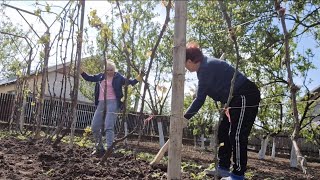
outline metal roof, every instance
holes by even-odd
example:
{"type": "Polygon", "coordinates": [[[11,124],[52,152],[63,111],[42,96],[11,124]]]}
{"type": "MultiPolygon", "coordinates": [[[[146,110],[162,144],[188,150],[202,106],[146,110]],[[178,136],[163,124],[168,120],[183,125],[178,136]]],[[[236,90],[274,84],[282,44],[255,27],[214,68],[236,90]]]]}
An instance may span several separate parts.
{"type": "Polygon", "coordinates": [[[10,77],[12,78],[8,78],[0,79],[0,85],[8,84],[16,81],[18,79],[15,77],[10,77]]]}

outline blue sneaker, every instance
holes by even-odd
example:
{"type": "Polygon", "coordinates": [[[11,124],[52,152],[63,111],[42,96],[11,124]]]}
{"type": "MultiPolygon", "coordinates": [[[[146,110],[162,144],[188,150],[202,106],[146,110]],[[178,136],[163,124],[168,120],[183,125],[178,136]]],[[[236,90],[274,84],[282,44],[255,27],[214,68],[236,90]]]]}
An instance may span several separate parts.
{"type": "Polygon", "coordinates": [[[230,176],[221,178],[221,180],[244,180],[244,176],[234,175],[236,174],[230,173],[230,176]]]}
{"type": "Polygon", "coordinates": [[[205,170],[206,174],[207,175],[211,176],[215,176],[216,172],[219,177],[229,177],[231,174],[229,170],[229,169],[222,167],[218,166],[218,167],[217,169],[209,170],[205,170]]]}

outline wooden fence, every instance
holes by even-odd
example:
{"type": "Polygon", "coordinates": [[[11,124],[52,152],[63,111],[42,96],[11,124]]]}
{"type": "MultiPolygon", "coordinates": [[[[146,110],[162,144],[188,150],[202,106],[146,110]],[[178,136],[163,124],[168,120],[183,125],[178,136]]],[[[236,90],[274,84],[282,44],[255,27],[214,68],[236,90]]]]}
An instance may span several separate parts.
{"type": "MultiPolygon", "coordinates": [[[[277,136],[275,141],[276,151],[276,152],[281,154],[285,154],[289,155],[291,151],[292,142],[290,139],[289,134],[288,136],[280,135],[282,136],[277,136]]],[[[318,147],[311,143],[306,141],[304,138],[298,138],[297,143],[298,143],[302,153],[304,155],[312,157],[318,157],[319,159],[319,147],[318,147]]],[[[253,146],[253,148],[257,151],[259,150],[261,146],[261,142],[260,138],[256,137],[250,137],[249,141],[249,145],[253,146]]],[[[268,155],[271,155],[272,149],[272,138],[269,138],[267,152],[268,155]]]]}
{"type": "Polygon", "coordinates": [[[7,121],[10,119],[10,115],[11,115],[14,98],[14,95],[10,94],[5,94],[1,93],[0,96],[0,120],[7,121]]]}
{"type": "MultiPolygon", "coordinates": [[[[169,136],[169,116],[155,116],[152,120],[145,124],[144,125],[144,120],[150,116],[146,114],[142,116],[137,114],[138,113],[130,112],[127,117],[124,117],[119,113],[115,128],[116,133],[120,133],[124,132],[124,120],[126,120],[128,125],[128,130],[129,132],[133,131],[136,126],[144,127],[143,130],[143,135],[154,136],[158,136],[158,126],[157,122],[161,121],[162,123],[164,136],[169,136]]],[[[64,123],[65,128],[71,120],[69,115],[71,111],[71,102],[64,102],[54,99],[46,98],[43,105],[42,120],[42,126],[55,128],[59,123],[64,123]]],[[[91,125],[95,110],[95,105],[91,104],[77,103],[77,117],[76,124],[75,128],[82,130],[91,125]]],[[[13,94],[6,94],[0,93],[0,121],[7,123],[9,123],[11,116],[12,111],[13,113],[14,98],[15,98],[13,94]]],[[[36,104],[35,99],[31,97],[26,97],[26,103],[24,109],[25,110],[24,123],[26,125],[31,126],[35,124],[35,118],[34,116],[36,108],[36,104]]],[[[186,135],[189,133],[185,133],[186,135]]]]}
{"type": "MultiPolygon", "coordinates": [[[[71,102],[64,102],[54,99],[44,99],[44,105],[42,119],[42,126],[55,128],[65,118],[64,126],[67,127],[67,122],[71,122],[69,114],[71,110],[71,102]]],[[[81,130],[91,125],[95,110],[95,106],[92,104],[87,104],[79,103],[77,106],[77,112],[76,129],[81,130]]],[[[170,125],[169,116],[155,116],[149,123],[145,124],[143,131],[144,136],[156,137],[159,135],[158,124],[157,122],[161,121],[164,136],[168,138],[170,125]]],[[[146,115],[141,116],[133,112],[128,114],[125,118],[118,114],[118,120],[115,126],[115,133],[124,133],[124,120],[126,120],[128,125],[128,131],[131,132],[137,126],[144,126],[144,120],[150,116],[145,114],[146,115]]],[[[0,93],[0,121],[7,123],[9,123],[12,111],[13,111],[14,95],[10,94],[4,94],[0,93]]],[[[35,125],[34,111],[36,107],[34,98],[29,97],[26,99],[25,112],[25,125],[35,125]]],[[[298,140],[302,153],[314,157],[319,157],[319,150],[314,144],[307,142],[302,137],[298,140]]],[[[291,142],[290,138],[286,136],[277,137],[276,146],[278,152],[289,154],[291,149],[291,142]]],[[[256,150],[260,149],[261,142],[259,138],[251,137],[248,144],[256,150]]],[[[192,142],[193,137],[192,133],[192,129],[184,129],[183,134],[183,139],[188,139],[192,142]]],[[[272,140],[270,140],[268,150],[271,151],[272,140]]],[[[135,132],[136,135],[139,132],[135,132]]]]}

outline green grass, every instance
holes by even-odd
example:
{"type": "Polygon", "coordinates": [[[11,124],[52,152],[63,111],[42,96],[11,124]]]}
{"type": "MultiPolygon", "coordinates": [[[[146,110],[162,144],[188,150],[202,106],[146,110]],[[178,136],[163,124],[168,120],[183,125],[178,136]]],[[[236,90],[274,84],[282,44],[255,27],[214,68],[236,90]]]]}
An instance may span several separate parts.
{"type": "Polygon", "coordinates": [[[146,160],[144,161],[150,162],[154,159],[155,155],[149,153],[143,152],[139,152],[137,155],[137,159],[146,160]]]}
{"type": "Polygon", "coordinates": [[[9,132],[5,131],[0,131],[0,139],[2,139],[9,136],[9,132]]]}

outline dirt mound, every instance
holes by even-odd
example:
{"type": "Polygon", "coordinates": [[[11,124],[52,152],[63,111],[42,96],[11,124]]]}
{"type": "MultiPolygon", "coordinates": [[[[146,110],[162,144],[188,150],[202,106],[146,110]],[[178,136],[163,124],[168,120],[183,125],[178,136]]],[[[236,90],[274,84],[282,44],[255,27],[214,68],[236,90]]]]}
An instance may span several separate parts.
{"type": "MultiPolygon", "coordinates": [[[[142,160],[135,160],[132,154],[126,154],[116,153],[111,156],[104,165],[99,164],[99,159],[91,156],[91,150],[86,148],[75,147],[73,151],[68,150],[67,145],[62,144],[57,148],[53,149],[53,148],[41,142],[34,144],[29,143],[27,140],[18,140],[14,138],[1,139],[0,150],[0,179],[159,179],[165,172],[167,168],[153,168],[149,166],[149,163],[142,160]]],[[[190,177],[184,177],[188,179],[190,177]]]]}
{"type": "MultiPolygon", "coordinates": [[[[131,153],[122,153],[119,151],[113,154],[103,165],[99,163],[100,159],[91,156],[92,149],[75,146],[71,152],[66,144],[61,144],[56,149],[42,142],[32,143],[27,140],[21,140],[12,137],[1,139],[0,148],[0,179],[73,179],[130,179],[166,179],[167,165],[161,164],[151,167],[148,162],[140,159],[136,159],[131,153]]],[[[255,179],[259,180],[264,179],[319,179],[320,175],[320,163],[308,163],[308,175],[303,174],[301,170],[289,167],[289,159],[278,158],[274,161],[269,157],[265,160],[257,159],[257,153],[249,152],[248,169],[246,176],[247,179],[255,179]]],[[[212,152],[201,151],[197,150],[190,146],[184,146],[182,153],[183,168],[186,172],[182,174],[182,179],[186,180],[191,179],[199,179],[198,174],[204,171],[213,160],[212,152]],[[192,162],[187,167],[185,162],[192,162]],[[192,167],[197,163],[199,167],[192,167]]],[[[144,142],[140,142],[138,152],[147,152],[152,154],[156,154],[159,148],[158,143],[144,142]]],[[[137,148],[137,142],[130,140],[129,147],[133,148],[137,148]]],[[[204,176],[200,179],[213,179],[213,177],[204,176]]]]}

